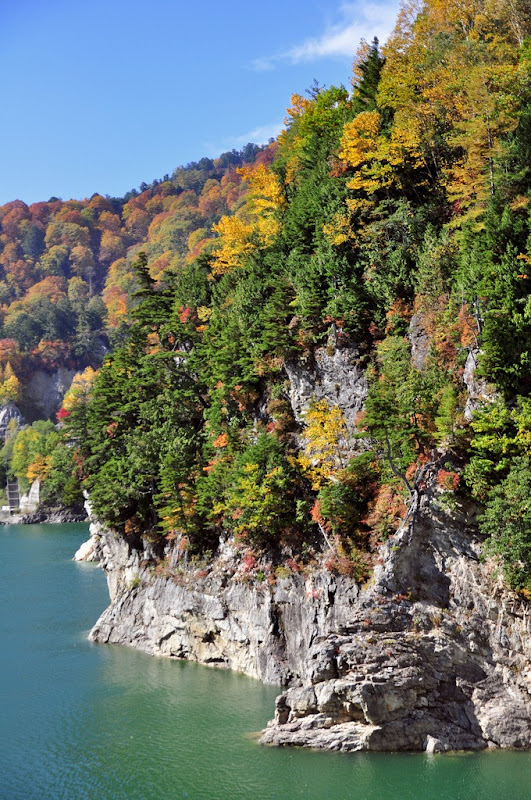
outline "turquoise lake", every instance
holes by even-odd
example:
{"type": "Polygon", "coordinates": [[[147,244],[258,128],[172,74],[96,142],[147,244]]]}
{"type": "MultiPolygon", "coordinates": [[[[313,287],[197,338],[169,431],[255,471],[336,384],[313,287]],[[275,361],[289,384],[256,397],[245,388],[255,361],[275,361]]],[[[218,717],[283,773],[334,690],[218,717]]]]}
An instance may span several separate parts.
{"type": "Polygon", "coordinates": [[[277,689],[242,676],[197,665],[153,658],[126,648],[91,644],[87,639],[88,630],[109,601],[104,576],[95,565],[73,563],[71,557],[87,535],[86,525],[1,526],[0,530],[0,800],[289,800],[297,798],[315,800],[528,800],[531,796],[531,753],[507,752],[427,756],[412,754],[341,754],[272,749],[258,746],[253,736],[270,718],[277,689]]]}

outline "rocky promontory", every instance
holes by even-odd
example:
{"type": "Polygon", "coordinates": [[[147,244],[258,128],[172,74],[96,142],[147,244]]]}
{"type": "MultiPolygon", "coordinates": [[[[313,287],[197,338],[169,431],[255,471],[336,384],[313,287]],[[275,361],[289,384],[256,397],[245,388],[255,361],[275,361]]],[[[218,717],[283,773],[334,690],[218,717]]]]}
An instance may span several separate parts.
{"type": "Polygon", "coordinates": [[[253,581],[237,566],[231,546],[225,543],[215,561],[205,566],[181,564],[176,549],[169,546],[163,560],[155,558],[148,542],[139,550],[93,522],[92,541],[107,576],[112,603],[90,633],[92,640],[130,645],[155,655],[183,658],[237,670],[270,683],[282,683],[290,687],[277,698],[275,716],[262,735],[262,743],[343,750],[444,750],[531,746],[531,682],[528,605],[514,593],[507,591],[492,561],[480,559],[481,544],[472,507],[448,502],[446,493],[431,479],[408,525],[383,544],[372,579],[363,587],[350,578],[319,569],[280,578],[273,583],[253,581]]]}

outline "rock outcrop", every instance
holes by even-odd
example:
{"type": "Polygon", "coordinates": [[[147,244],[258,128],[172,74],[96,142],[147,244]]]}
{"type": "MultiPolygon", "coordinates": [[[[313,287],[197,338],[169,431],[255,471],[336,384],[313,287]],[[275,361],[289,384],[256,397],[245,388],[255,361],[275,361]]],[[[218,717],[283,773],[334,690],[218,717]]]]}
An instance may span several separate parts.
{"type": "Polygon", "coordinates": [[[476,348],[469,351],[463,372],[463,381],[467,390],[467,399],[464,411],[465,421],[470,422],[473,418],[475,412],[484,405],[491,403],[496,399],[496,394],[492,385],[489,385],[486,380],[477,376],[478,361],[480,354],[479,350],[476,348]]]}
{"type": "Polygon", "coordinates": [[[19,502],[19,509],[21,514],[26,515],[32,514],[36,512],[39,505],[40,495],[40,481],[35,479],[32,483],[27,493],[21,496],[19,502]]]}
{"type": "Polygon", "coordinates": [[[271,684],[287,683],[305,673],[310,647],[316,636],[326,636],[330,629],[347,624],[359,592],[358,586],[347,578],[335,578],[326,572],[307,577],[295,575],[277,581],[274,586],[248,581],[245,574],[235,575],[232,554],[229,547],[219,556],[211,570],[187,567],[177,568],[175,553],[169,553],[163,563],[150,560],[149,544],[143,552],[129,548],[125,541],[93,524],[91,530],[96,552],[108,579],[111,604],[97,622],[90,635],[93,640],[130,645],[152,654],[188,659],[240,671],[271,684]]]}
{"type": "Polygon", "coordinates": [[[363,408],[368,392],[368,385],[366,373],[366,364],[357,346],[352,344],[337,345],[331,341],[327,347],[321,347],[305,357],[285,361],[285,370],[289,380],[289,398],[295,418],[299,422],[304,421],[304,415],[312,401],[326,400],[330,405],[339,407],[343,413],[346,425],[351,434],[357,434],[356,422],[357,416],[363,408]]]}
{"type": "Polygon", "coordinates": [[[0,438],[3,442],[5,439],[8,426],[11,420],[15,420],[17,426],[20,427],[24,424],[24,419],[16,404],[9,402],[0,407],[0,438]]]}
{"type": "Polygon", "coordinates": [[[16,520],[18,524],[59,524],[81,522],[86,522],[88,518],[87,514],[82,507],[73,507],[59,506],[57,507],[41,507],[32,513],[19,515],[16,520]]]}
{"type": "Polygon", "coordinates": [[[92,535],[88,540],[82,543],[74,555],[73,560],[79,562],[98,562],[99,560],[97,549],[92,535]]]}
{"type": "Polygon", "coordinates": [[[26,388],[26,402],[33,405],[32,406],[39,417],[49,418],[53,416],[60,406],[64,396],[70,387],[77,370],[71,370],[61,367],[52,372],[42,370],[38,370],[34,372],[26,388]]]}
{"type": "Polygon", "coordinates": [[[412,525],[385,545],[371,585],[362,591],[347,625],[314,642],[306,675],[302,677],[302,686],[291,688],[277,699],[276,717],[264,733],[261,741],[279,745],[292,744],[343,750],[444,750],[531,746],[531,676],[528,607],[505,589],[493,575],[493,565],[479,560],[479,545],[471,519],[461,512],[444,510],[445,493],[432,490],[425,493],[412,525]]]}
{"type": "Polygon", "coordinates": [[[275,718],[263,733],[262,742],[277,745],[300,745],[338,750],[438,750],[531,746],[529,610],[521,599],[506,590],[493,573],[493,564],[479,560],[480,546],[472,508],[448,508],[448,495],[433,481],[423,494],[411,524],[384,544],[372,581],[363,588],[349,577],[332,575],[324,570],[277,580],[274,585],[247,581],[245,574],[235,573],[232,549],[226,544],[214,564],[186,568],[177,563],[176,552],[168,549],[164,560],[156,560],[147,542],[142,550],[130,548],[126,542],[92,523],[92,534],[98,557],[107,574],[112,603],[91,632],[91,639],[134,646],[153,654],[185,658],[238,670],[270,683],[286,683],[291,687],[277,699],[275,718]]]}

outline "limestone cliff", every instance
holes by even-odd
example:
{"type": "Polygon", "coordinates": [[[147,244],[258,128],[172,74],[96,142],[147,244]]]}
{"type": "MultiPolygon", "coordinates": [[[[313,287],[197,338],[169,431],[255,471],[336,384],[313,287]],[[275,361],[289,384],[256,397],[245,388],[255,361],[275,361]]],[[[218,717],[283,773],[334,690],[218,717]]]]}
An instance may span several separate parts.
{"type": "Polygon", "coordinates": [[[152,654],[185,658],[238,670],[271,683],[286,683],[290,688],[278,698],[275,717],[263,734],[263,743],[345,750],[441,750],[470,748],[531,746],[529,609],[517,596],[506,591],[491,562],[479,560],[480,544],[471,507],[447,508],[447,496],[430,479],[409,525],[383,545],[373,579],[363,588],[351,579],[321,570],[282,578],[274,584],[247,582],[245,573],[237,570],[230,545],[224,545],[216,561],[207,568],[178,565],[175,551],[168,549],[164,562],[155,559],[148,543],[142,550],[131,549],[123,540],[93,524],[92,532],[101,563],[107,574],[112,602],[90,634],[94,640],[132,645],[152,654]]]}

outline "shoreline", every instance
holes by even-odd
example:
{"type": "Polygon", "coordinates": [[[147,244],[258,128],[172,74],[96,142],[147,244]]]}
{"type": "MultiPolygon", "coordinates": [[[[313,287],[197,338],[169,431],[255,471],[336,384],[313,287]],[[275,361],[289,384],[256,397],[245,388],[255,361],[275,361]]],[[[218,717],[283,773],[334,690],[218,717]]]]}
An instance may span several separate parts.
{"type": "Polygon", "coordinates": [[[30,513],[14,513],[0,512],[0,525],[37,524],[56,524],[80,522],[89,524],[89,516],[83,511],[70,509],[62,509],[57,508],[40,510],[30,513]]]}

